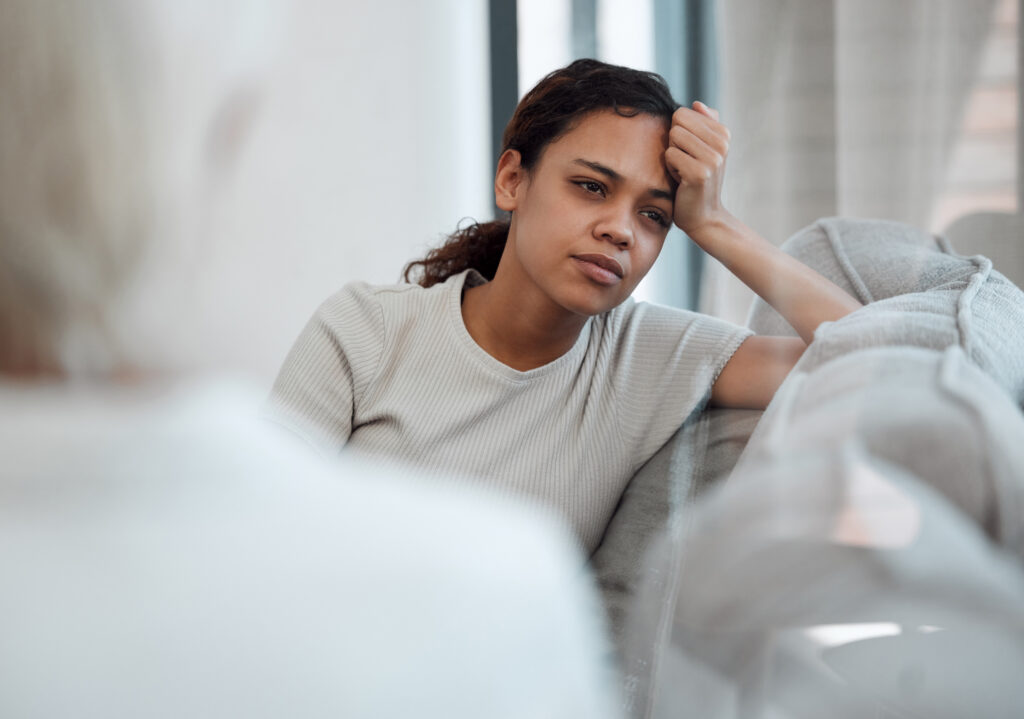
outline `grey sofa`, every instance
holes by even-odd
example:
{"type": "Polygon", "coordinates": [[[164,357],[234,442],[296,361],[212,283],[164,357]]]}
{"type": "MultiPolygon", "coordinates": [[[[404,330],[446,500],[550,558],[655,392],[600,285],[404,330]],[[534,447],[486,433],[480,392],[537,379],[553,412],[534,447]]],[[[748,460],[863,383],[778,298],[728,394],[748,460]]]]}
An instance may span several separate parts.
{"type": "MultiPolygon", "coordinates": [[[[1013,677],[1024,674],[1024,294],[981,256],[961,257],[943,239],[901,223],[826,217],[792,237],[782,247],[864,301],[866,307],[837,322],[824,324],[765,412],[708,409],[694,415],[630,483],[592,561],[605,601],[623,672],[626,707],[631,716],[888,716],[1000,716],[1024,705],[1024,689],[1013,677]],[[855,641],[813,640],[821,627],[885,627],[888,633],[855,641]]],[[[796,334],[778,314],[758,300],[747,323],[760,334],[796,334]]]]}

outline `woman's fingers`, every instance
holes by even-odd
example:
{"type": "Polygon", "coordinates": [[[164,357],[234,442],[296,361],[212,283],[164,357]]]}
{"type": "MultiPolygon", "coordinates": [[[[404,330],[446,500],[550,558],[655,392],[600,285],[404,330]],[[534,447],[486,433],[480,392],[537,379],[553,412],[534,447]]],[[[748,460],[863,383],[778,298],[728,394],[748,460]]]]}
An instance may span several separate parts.
{"type": "Polygon", "coordinates": [[[709,182],[715,174],[715,169],[681,149],[675,147],[671,147],[666,150],[666,164],[672,176],[681,187],[699,185],[709,182]]]}
{"type": "Polygon", "coordinates": [[[731,134],[727,127],[718,121],[718,115],[716,111],[699,102],[694,102],[694,109],[683,107],[679,108],[674,112],[672,120],[672,127],[682,127],[689,131],[723,154],[727,151],[731,134]]]}
{"type": "Polygon", "coordinates": [[[716,121],[719,121],[719,114],[717,110],[708,106],[700,101],[695,101],[692,105],[693,109],[706,115],[716,121]]]}
{"type": "Polygon", "coordinates": [[[721,217],[723,212],[720,196],[730,135],[729,130],[718,121],[718,112],[700,102],[695,102],[692,108],[679,108],[673,115],[665,157],[666,165],[671,175],[678,183],[673,212],[674,222],[686,232],[700,228],[708,222],[721,217]]]}
{"type": "Polygon", "coordinates": [[[705,139],[699,136],[689,129],[679,125],[674,125],[669,132],[669,145],[682,150],[695,158],[709,163],[716,166],[720,165],[724,159],[728,148],[727,143],[715,137],[705,139]]]}

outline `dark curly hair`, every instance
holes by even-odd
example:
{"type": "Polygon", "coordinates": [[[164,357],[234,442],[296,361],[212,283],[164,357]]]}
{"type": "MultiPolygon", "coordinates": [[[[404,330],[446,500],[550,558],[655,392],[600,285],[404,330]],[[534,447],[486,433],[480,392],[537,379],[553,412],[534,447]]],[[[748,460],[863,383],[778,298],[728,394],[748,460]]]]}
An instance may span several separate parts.
{"type": "MultiPolygon", "coordinates": [[[[609,109],[625,117],[647,114],[669,120],[679,105],[672,97],[666,81],[657,74],[609,64],[591,59],[581,59],[549,74],[521,99],[503,134],[502,153],[510,149],[520,152],[522,165],[528,172],[535,166],[546,146],[571,130],[582,116],[597,110],[609,109]]],[[[489,280],[493,278],[505,246],[511,220],[507,218],[483,223],[473,222],[451,234],[444,244],[430,251],[424,259],[411,262],[404,269],[404,280],[429,287],[472,267],[489,280]]]]}

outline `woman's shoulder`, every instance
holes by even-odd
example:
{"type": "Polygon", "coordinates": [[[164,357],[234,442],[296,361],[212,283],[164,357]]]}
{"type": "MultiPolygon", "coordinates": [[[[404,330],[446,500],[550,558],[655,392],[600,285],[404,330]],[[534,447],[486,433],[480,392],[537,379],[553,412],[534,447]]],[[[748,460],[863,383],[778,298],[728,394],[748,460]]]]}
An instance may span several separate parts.
{"type": "Polygon", "coordinates": [[[376,305],[408,302],[429,289],[418,285],[403,282],[391,284],[375,284],[364,281],[353,281],[347,283],[324,301],[322,306],[326,307],[349,304],[353,302],[376,305]]]}
{"type": "Polygon", "coordinates": [[[353,328],[361,326],[367,331],[374,331],[378,334],[395,330],[410,324],[422,324],[425,318],[434,317],[440,322],[448,313],[453,302],[457,303],[464,285],[469,286],[475,281],[471,270],[451,277],[444,282],[428,287],[404,282],[391,284],[374,284],[363,281],[355,281],[348,283],[324,301],[318,308],[314,320],[334,332],[350,332],[353,328]]]}
{"type": "Polygon", "coordinates": [[[683,351],[691,351],[701,354],[715,355],[732,350],[750,334],[750,330],[723,319],[697,311],[634,300],[630,298],[602,316],[596,327],[603,343],[611,344],[621,353],[647,358],[665,355],[675,355],[683,351]]]}
{"type": "Polygon", "coordinates": [[[363,281],[353,281],[346,284],[323,302],[320,308],[322,312],[340,308],[349,311],[353,305],[366,309],[373,308],[387,309],[405,306],[421,306],[426,302],[450,292],[456,276],[444,282],[428,287],[406,282],[387,284],[376,284],[363,281]]]}

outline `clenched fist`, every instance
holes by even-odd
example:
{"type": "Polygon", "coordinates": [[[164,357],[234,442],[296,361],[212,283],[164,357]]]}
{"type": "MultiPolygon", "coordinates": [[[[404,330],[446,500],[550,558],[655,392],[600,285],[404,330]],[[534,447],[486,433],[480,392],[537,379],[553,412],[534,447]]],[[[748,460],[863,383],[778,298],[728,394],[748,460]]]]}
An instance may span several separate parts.
{"type": "Polygon", "coordinates": [[[730,136],[729,130],[718,121],[718,112],[698,101],[693,103],[692,108],[682,107],[674,112],[669,137],[669,145],[665,157],[669,172],[679,183],[675,198],[673,218],[676,225],[691,236],[707,223],[723,219],[727,214],[721,203],[721,191],[730,136]]]}

